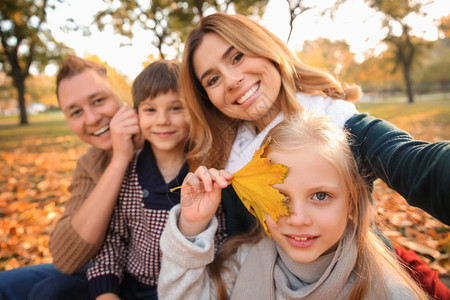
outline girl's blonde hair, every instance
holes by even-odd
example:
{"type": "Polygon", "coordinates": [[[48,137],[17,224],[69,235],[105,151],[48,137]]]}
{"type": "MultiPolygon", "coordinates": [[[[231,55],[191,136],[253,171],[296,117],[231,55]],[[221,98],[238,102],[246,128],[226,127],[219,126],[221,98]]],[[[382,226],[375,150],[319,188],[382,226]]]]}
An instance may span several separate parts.
{"type": "Polygon", "coordinates": [[[331,97],[355,101],[360,97],[361,92],[358,86],[348,86],[344,87],[328,74],[304,64],[295,57],[281,40],[264,27],[244,16],[218,13],[202,18],[198,27],[191,32],[185,44],[180,75],[181,92],[186,101],[192,120],[191,151],[188,156],[191,168],[196,169],[200,164],[218,168],[225,166],[237,129],[242,121],[231,118],[222,113],[212,104],[194,71],[193,56],[206,34],[211,33],[217,34],[241,52],[247,55],[266,58],[274,64],[281,76],[280,102],[278,104],[285,115],[299,112],[301,108],[296,99],[296,93],[301,91],[310,94],[320,94],[331,97]]]}
{"type": "MultiPolygon", "coordinates": [[[[300,150],[305,147],[312,148],[334,166],[338,172],[348,196],[349,202],[349,213],[346,231],[352,236],[350,243],[356,243],[358,253],[354,271],[355,277],[354,285],[349,295],[349,299],[386,299],[387,293],[383,274],[393,274],[398,280],[398,284],[404,284],[415,294],[418,299],[428,299],[424,292],[409,275],[394,255],[374,232],[372,227],[374,215],[372,208],[372,203],[369,186],[361,176],[349,146],[350,137],[327,117],[313,114],[298,113],[288,117],[269,132],[266,138],[269,142],[266,153],[273,151],[291,151],[300,150]]],[[[250,236],[233,238],[225,244],[219,252],[217,260],[212,263],[211,272],[218,288],[218,294],[222,297],[226,294],[221,282],[220,266],[235,250],[241,244],[258,242],[263,236],[260,229],[252,232],[250,236]]]]}

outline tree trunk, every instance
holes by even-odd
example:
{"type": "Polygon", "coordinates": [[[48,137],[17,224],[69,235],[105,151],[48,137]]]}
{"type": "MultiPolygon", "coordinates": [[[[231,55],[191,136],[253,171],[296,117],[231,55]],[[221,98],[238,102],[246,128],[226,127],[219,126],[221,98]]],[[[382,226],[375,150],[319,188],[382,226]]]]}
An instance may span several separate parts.
{"type": "Polygon", "coordinates": [[[410,72],[411,74],[411,69],[410,64],[405,64],[403,69],[403,73],[405,82],[407,95],[408,99],[408,103],[412,104],[413,102],[414,104],[414,94],[411,79],[410,72]]]}
{"type": "Polygon", "coordinates": [[[25,95],[25,78],[22,76],[16,76],[14,79],[16,88],[18,93],[18,99],[20,114],[20,125],[28,125],[28,121],[26,108],[25,95]]]}

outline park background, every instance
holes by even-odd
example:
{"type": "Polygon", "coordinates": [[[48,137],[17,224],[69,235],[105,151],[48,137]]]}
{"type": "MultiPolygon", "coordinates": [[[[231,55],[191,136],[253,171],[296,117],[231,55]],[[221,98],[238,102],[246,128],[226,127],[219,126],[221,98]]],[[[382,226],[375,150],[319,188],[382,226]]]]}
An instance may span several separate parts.
{"type": "MultiPolygon", "coordinates": [[[[55,93],[55,73],[62,58],[68,54],[75,54],[106,65],[112,88],[123,101],[131,103],[131,82],[143,67],[159,58],[180,58],[187,33],[198,21],[201,16],[218,11],[248,15],[277,34],[302,61],[327,71],[343,81],[361,85],[365,96],[356,103],[358,110],[384,119],[409,132],[417,139],[433,142],[450,139],[450,1],[330,0],[321,1],[283,0],[257,1],[194,1],[40,0],[2,0],[0,6],[0,271],[27,265],[51,262],[48,246],[49,236],[69,197],[67,190],[76,161],[88,148],[70,130],[58,108],[55,93]]],[[[380,181],[376,181],[374,193],[377,224],[396,245],[416,251],[431,267],[448,279],[450,272],[450,236],[448,227],[421,210],[408,205],[403,198],[380,181]]]]}

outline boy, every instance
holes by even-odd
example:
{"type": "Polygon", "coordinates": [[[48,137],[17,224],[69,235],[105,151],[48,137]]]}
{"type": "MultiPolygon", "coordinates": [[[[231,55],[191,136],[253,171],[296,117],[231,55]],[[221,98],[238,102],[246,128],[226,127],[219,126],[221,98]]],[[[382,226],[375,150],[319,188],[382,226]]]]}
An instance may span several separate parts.
{"type": "Polygon", "coordinates": [[[136,152],[126,172],[105,240],[100,252],[95,256],[87,273],[89,281],[89,291],[92,299],[100,296],[114,298],[129,299],[134,298],[157,299],[156,288],[160,264],[159,238],[166,222],[169,210],[179,202],[179,194],[169,192],[170,188],[175,187],[181,184],[189,169],[185,159],[185,147],[189,132],[189,122],[178,94],[178,83],[179,62],[161,60],[148,65],[134,81],[132,89],[134,106],[138,113],[140,131],[146,141],[142,150],[136,152]]]}

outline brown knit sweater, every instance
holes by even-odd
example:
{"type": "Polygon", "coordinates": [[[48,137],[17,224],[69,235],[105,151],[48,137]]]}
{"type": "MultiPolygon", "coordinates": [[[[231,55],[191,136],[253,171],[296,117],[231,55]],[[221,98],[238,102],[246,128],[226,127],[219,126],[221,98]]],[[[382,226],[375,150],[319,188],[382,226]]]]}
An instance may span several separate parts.
{"type": "Polygon", "coordinates": [[[100,249],[101,243],[94,245],[84,241],[72,227],[71,219],[73,215],[85,200],[93,189],[111,160],[111,151],[104,151],[90,146],[86,154],[80,157],[74,170],[71,184],[68,189],[71,194],[70,198],[66,204],[64,213],[55,226],[49,240],[49,247],[55,267],[65,273],[73,273],[85,265],[100,249]]]}

